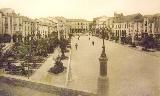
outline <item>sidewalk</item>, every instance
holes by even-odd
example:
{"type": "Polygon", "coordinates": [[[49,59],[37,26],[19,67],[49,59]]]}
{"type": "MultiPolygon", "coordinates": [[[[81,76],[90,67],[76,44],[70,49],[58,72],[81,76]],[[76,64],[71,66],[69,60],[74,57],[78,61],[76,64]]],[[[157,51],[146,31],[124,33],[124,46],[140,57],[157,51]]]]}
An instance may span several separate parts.
{"type": "Polygon", "coordinates": [[[142,48],[144,47],[138,46],[134,47],[130,47],[130,45],[126,44],[122,45],[124,44],[117,43],[113,41],[108,41],[116,44],[126,47],[127,47],[131,49],[135,50],[148,54],[152,56],[159,57],[160,57],[160,51],[159,51],[152,49],[148,49],[150,52],[143,51],[142,48]]]}
{"type": "MultiPolygon", "coordinates": [[[[55,74],[51,73],[48,72],[50,68],[54,66],[55,60],[59,53],[59,51],[57,48],[54,53],[49,55],[49,56],[44,64],[42,64],[42,66],[31,76],[31,80],[38,82],[42,82],[43,84],[43,82],[49,84],[59,86],[64,87],[66,78],[67,71],[66,73],[67,70],[66,70],[63,72],[59,74],[55,74]]],[[[67,58],[66,60],[62,60],[63,63],[66,68],[67,68],[67,62],[68,64],[67,60],[68,62],[67,58]]],[[[65,53],[67,54],[64,54],[68,56],[69,54],[65,53]]]]}

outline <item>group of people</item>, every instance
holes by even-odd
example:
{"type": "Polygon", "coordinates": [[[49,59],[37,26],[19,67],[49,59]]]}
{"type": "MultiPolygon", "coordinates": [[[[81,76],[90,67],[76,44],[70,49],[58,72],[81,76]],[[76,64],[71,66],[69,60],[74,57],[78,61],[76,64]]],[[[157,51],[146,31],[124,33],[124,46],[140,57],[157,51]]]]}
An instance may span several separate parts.
{"type": "MultiPolygon", "coordinates": [[[[76,51],[78,47],[78,44],[76,42],[75,45],[76,51]]],[[[92,41],[92,45],[94,46],[94,41],[92,41]]],[[[80,36],[78,36],[78,41],[80,38],[80,36]]],[[[90,41],[90,36],[89,39],[90,41]]]]}

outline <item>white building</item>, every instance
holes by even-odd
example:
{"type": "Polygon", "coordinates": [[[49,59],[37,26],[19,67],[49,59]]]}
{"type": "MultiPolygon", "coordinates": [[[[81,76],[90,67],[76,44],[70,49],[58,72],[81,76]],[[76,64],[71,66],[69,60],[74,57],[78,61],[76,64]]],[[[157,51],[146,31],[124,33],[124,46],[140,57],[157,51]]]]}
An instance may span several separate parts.
{"type": "MultiPolygon", "coordinates": [[[[0,8],[1,18],[1,26],[2,24],[1,29],[1,34],[6,35],[7,35],[11,38],[12,38],[15,33],[15,22],[17,15],[14,11],[13,9],[9,8],[2,8],[1,10],[0,8]]],[[[12,43],[13,39],[11,39],[11,41],[12,43]]]]}
{"type": "Polygon", "coordinates": [[[115,35],[116,36],[120,37],[130,35],[134,36],[136,34],[141,34],[143,31],[143,17],[142,15],[138,13],[139,14],[135,14],[124,16],[122,15],[124,14],[113,14],[115,15],[114,18],[115,19],[114,24],[114,30],[113,28],[115,35]]]}
{"type": "Polygon", "coordinates": [[[4,28],[5,27],[2,33],[5,34],[7,34],[12,35],[13,33],[13,24],[14,18],[16,15],[14,11],[15,10],[13,10],[9,8],[2,8],[4,9],[0,9],[0,12],[2,12],[4,20],[4,26],[5,24],[4,28]]]}
{"type": "Polygon", "coordinates": [[[107,30],[108,28],[108,31],[104,31],[108,33],[107,34],[109,35],[110,35],[112,34],[108,34],[109,33],[112,33],[113,32],[114,22],[114,18],[113,17],[101,16],[100,17],[94,18],[93,21],[93,26],[94,34],[99,35],[100,35],[102,30],[100,29],[105,28],[107,30]]]}
{"type": "Polygon", "coordinates": [[[108,27],[112,28],[113,26],[114,21],[112,17],[102,16],[100,17],[94,18],[95,22],[95,28],[98,29],[102,28],[103,27],[108,27]]]}
{"type": "Polygon", "coordinates": [[[70,32],[69,28],[70,29],[68,25],[67,24],[67,19],[63,17],[56,17],[54,18],[58,21],[57,25],[57,29],[59,34],[59,36],[66,38],[68,37],[68,33],[70,32]]]}
{"type": "Polygon", "coordinates": [[[82,33],[86,32],[90,30],[90,26],[91,22],[84,19],[68,19],[67,22],[70,27],[71,32],[76,33],[82,33]]]}
{"type": "Polygon", "coordinates": [[[36,19],[34,20],[29,18],[25,16],[20,16],[20,15],[15,13],[13,9],[9,8],[2,8],[4,9],[0,9],[0,34],[4,35],[6,34],[12,38],[14,39],[10,39],[16,41],[17,41],[17,37],[21,38],[22,41],[27,40],[33,38],[37,39],[38,38],[44,38],[55,35],[55,36],[57,35],[57,31],[63,29],[65,31],[66,31],[65,27],[62,27],[65,26],[66,22],[65,19],[59,17],[54,20],[50,18],[44,18],[36,19]],[[63,22],[61,24],[59,19],[64,19],[62,20],[63,22]],[[58,26],[59,24],[59,27],[56,27],[58,26]],[[61,25],[63,26],[61,27],[60,27],[61,25]]]}
{"type": "Polygon", "coordinates": [[[31,31],[32,23],[31,25],[32,21],[30,18],[23,16],[22,17],[22,36],[24,39],[25,41],[25,39],[30,37],[31,35],[31,31]]]}
{"type": "Polygon", "coordinates": [[[143,33],[154,34],[155,34],[154,26],[155,28],[154,24],[155,26],[155,24],[153,20],[153,16],[149,15],[145,15],[144,17],[143,26],[143,33]]]}

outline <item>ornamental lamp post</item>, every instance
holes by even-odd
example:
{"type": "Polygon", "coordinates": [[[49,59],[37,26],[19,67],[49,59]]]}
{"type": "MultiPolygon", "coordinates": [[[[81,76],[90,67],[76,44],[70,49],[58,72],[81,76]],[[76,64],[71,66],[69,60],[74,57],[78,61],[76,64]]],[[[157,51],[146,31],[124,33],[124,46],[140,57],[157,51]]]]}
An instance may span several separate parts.
{"type": "Polygon", "coordinates": [[[100,78],[105,79],[107,78],[107,63],[108,59],[105,52],[105,46],[104,42],[105,36],[104,31],[105,33],[104,21],[103,23],[103,27],[101,31],[102,33],[103,44],[102,47],[102,51],[101,55],[99,59],[100,65],[100,78]]]}

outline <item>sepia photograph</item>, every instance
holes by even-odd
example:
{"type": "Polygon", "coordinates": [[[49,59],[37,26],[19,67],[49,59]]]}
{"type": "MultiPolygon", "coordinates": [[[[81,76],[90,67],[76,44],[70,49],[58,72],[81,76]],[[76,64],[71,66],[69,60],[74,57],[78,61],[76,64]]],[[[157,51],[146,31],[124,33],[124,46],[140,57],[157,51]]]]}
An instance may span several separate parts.
{"type": "Polygon", "coordinates": [[[0,0],[0,96],[160,96],[160,0],[0,0]]]}

